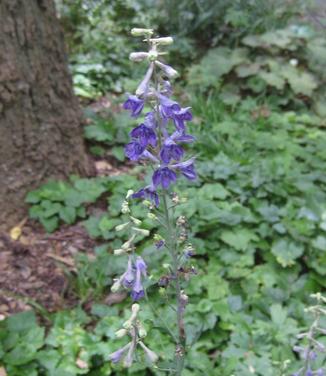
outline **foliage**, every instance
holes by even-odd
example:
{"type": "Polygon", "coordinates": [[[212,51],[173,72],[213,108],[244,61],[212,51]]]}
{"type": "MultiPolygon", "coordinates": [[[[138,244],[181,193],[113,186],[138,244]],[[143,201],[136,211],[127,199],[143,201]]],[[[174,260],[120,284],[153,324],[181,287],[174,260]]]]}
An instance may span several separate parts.
{"type": "Polygon", "coordinates": [[[290,19],[302,13],[304,1],[300,0],[281,1],[257,0],[239,0],[228,2],[221,0],[170,0],[166,1],[150,0],[125,1],[117,0],[113,1],[105,0],[57,0],[58,10],[65,32],[69,47],[71,67],[73,74],[76,93],[82,97],[89,98],[105,93],[109,90],[120,92],[129,85],[127,77],[136,77],[138,74],[128,61],[126,51],[133,50],[135,46],[128,33],[132,27],[152,27],[159,31],[161,35],[172,35],[176,37],[176,43],[171,52],[172,64],[177,63],[178,67],[188,67],[190,63],[199,59],[208,49],[221,44],[228,45],[235,47],[240,39],[247,35],[254,34],[260,34],[276,29],[285,27],[290,19]]]}
{"type": "Polygon", "coordinates": [[[274,103],[280,105],[313,103],[316,111],[321,115],[323,114],[323,92],[322,83],[325,78],[325,73],[322,68],[326,62],[326,45],[324,40],[310,28],[306,26],[293,25],[282,29],[268,31],[262,34],[249,34],[242,38],[237,48],[219,47],[210,50],[199,63],[192,66],[189,71],[189,85],[203,92],[213,89],[219,93],[221,98],[226,104],[235,105],[239,102],[243,94],[266,95],[273,96],[274,103]]]}
{"type": "Polygon", "coordinates": [[[39,220],[48,232],[52,232],[58,228],[60,221],[69,224],[73,224],[79,218],[85,218],[86,214],[86,209],[85,205],[94,202],[107,190],[106,183],[107,179],[96,178],[92,179],[83,179],[72,177],[71,182],[56,181],[52,181],[29,193],[26,198],[26,202],[32,205],[29,212],[31,218],[39,220]]]}
{"type": "MultiPolygon", "coordinates": [[[[198,165],[200,181],[196,187],[181,187],[179,196],[188,198],[187,205],[177,210],[189,217],[197,251],[196,262],[199,266],[199,275],[191,280],[190,287],[187,327],[190,342],[199,338],[190,351],[189,362],[185,375],[249,375],[253,374],[262,375],[287,375],[301,366],[292,350],[296,335],[309,321],[303,307],[310,293],[325,289],[326,207],[326,184],[324,170],[326,157],[324,123],[314,115],[275,111],[266,105],[262,106],[249,97],[233,112],[215,97],[205,100],[197,97],[194,103],[194,112],[198,115],[191,130],[197,137],[196,148],[192,151],[198,154],[198,165]],[[291,361],[289,368],[285,369],[287,358],[291,361]]],[[[89,216],[85,224],[92,237],[109,240],[108,250],[99,257],[80,278],[87,281],[87,288],[80,294],[84,297],[92,295],[104,280],[98,296],[107,289],[111,276],[122,268],[110,251],[119,247],[124,240],[113,228],[120,222],[120,209],[126,190],[135,186],[135,176],[110,177],[108,211],[99,216],[89,216]],[[107,275],[107,281],[103,278],[96,279],[96,275],[107,275]]],[[[153,278],[164,275],[165,256],[144,240],[138,244],[144,255],[155,263],[160,259],[162,267],[153,278]]],[[[162,305],[166,317],[170,317],[165,294],[157,296],[157,285],[148,288],[152,298],[162,305]]],[[[157,329],[149,343],[162,357],[165,352],[156,347],[160,340],[164,346],[172,346],[157,329]]],[[[148,313],[148,325],[159,326],[148,313]]],[[[135,204],[136,216],[140,217],[143,210],[135,204]]],[[[130,373],[142,374],[135,370],[130,373]]]]}

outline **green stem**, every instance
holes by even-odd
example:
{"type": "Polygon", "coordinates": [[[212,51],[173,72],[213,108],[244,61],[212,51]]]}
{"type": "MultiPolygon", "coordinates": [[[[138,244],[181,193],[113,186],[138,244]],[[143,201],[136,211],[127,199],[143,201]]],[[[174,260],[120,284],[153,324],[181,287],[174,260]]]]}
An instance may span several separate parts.
{"type": "Polygon", "coordinates": [[[177,376],[181,375],[184,367],[185,347],[185,342],[186,342],[184,326],[183,317],[183,311],[181,295],[181,287],[180,280],[178,272],[179,265],[178,261],[177,246],[176,232],[173,228],[173,224],[172,224],[167,203],[167,195],[165,191],[163,193],[163,203],[164,213],[166,218],[166,222],[168,230],[168,247],[172,260],[172,268],[174,276],[175,281],[176,293],[177,317],[178,335],[178,340],[176,345],[175,358],[175,371],[177,376]]]}

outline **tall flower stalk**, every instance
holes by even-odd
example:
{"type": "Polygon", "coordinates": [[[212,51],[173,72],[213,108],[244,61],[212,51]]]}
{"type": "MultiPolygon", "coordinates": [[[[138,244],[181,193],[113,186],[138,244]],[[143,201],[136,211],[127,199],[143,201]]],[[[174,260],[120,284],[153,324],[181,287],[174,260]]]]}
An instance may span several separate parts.
{"type": "MultiPolygon", "coordinates": [[[[174,363],[168,371],[173,375],[181,375],[184,368],[186,351],[186,334],[184,322],[184,315],[188,299],[182,287],[184,276],[195,272],[192,267],[186,274],[185,264],[193,254],[193,247],[187,240],[186,221],[185,217],[174,218],[174,207],[180,203],[180,199],[172,191],[172,187],[180,176],[190,180],[196,180],[196,174],[194,166],[195,157],[185,158],[185,152],[184,145],[194,141],[194,137],[187,133],[187,122],[192,120],[192,115],[189,107],[181,107],[179,103],[172,99],[172,87],[170,81],[178,75],[175,69],[161,61],[162,56],[167,53],[161,50],[174,42],[171,37],[153,38],[153,29],[132,29],[132,35],[142,37],[149,47],[147,52],[134,52],[130,54],[130,59],[137,63],[142,62],[148,65],[147,70],[135,93],[129,95],[123,106],[130,113],[132,118],[138,119],[147,107],[149,111],[144,114],[144,118],[130,133],[130,141],[125,148],[125,154],[131,161],[145,163],[151,170],[151,181],[137,192],[129,191],[122,206],[122,212],[129,216],[128,221],[118,226],[117,230],[130,230],[130,239],[119,249],[114,251],[115,254],[128,254],[128,260],[125,272],[115,282],[112,288],[114,292],[121,288],[125,288],[131,290],[131,297],[135,302],[144,297],[148,300],[147,294],[142,282],[147,278],[147,266],[145,260],[135,254],[135,248],[134,244],[138,234],[149,235],[147,230],[140,228],[141,221],[131,216],[129,205],[129,199],[141,199],[150,209],[148,216],[160,224],[161,230],[154,237],[156,248],[166,250],[170,256],[171,261],[168,268],[168,275],[158,281],[158,285],[171,288],[176,301],[172,308],[176,315],[175,326],[178,332],[174,333],[150,302],[150,306],[171,335],[175,343],[174,363]]],[[[111,359],[118,361],[123,358],[123,354],[128,354],[128,359],[123,363],[128,366],[132,364],[133,355],[138,344],[144,350],[143,338],[139,338],[139,331],[136,324],[132,329],[123,333],[132,337],[131,342],[114,353],[111,359]]],[[[152,359],[158,359],[152,353],[152,359]]]]}

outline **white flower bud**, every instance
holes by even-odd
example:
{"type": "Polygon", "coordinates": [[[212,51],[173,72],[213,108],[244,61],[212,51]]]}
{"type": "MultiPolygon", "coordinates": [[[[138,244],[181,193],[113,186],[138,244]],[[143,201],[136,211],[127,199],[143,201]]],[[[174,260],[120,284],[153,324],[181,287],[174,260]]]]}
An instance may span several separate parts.
{"type": "Polygon", "coordinates": [[[118,291],[121,287],[121,282],[120,280],[116,280],[112,286],[111,287],[111,291],[114,293],[118,291]]]}
{"type": "Polygon", "coordinates": [[[173,38],[171,37],[162,37],[160,38],[151,38],[150,41],[151,42],[158,45],[171,45],[173,42],[173,38]]]}
{"type": "Polygon", "coordinates": [[[142,338],[146,337],[147,336],[147,332],[143,325],[139,322],[137,324],[139,337],[142,338]]]}
{"type": "Polygon", "coordinates": [[[145,52],[132,52],[134,53],[130,53],[129,58],[132,61],[136,62],[140,62],[147,58],[149,55],[149,53],[145,52]]]}
{"type": "Polygon", "coordinates": [[[113,254],[119,256],[117,255],[121,255],[127,253],[127,250],[125,249],[121,249],[121,248],[119,249],[115,249],[113,252],[113,254]]]}
{"type": "Polygon", "coordinates": [[[290,60],[290,64],[295,67],[298,65],[298,60],[293,58],[293,59],[290,60]]]}
{"type": "Polygon", "coordinates": [[[133,28],[131,31],[131,35],[134,36],[150,36],[154,33],[153,29],[137,28],[133,28]]]}
{"type": "Polygon", "coordinates": [[[141,220],[138,219],[134,217],[130,216],[130,218],[133,222],[135,225],[140,225],[142,223],[141,220]]]}
{"type": "Polygon", "coordinates": [[[156,215],[152,213],[149,213],[148,212],[147,217],[152,220],[157,220],[157,216],[156,215]]]}
{"type": "Polygon", "coordinates": [[[140,345],[143,349],[148,360],[152,363],[153,363],[157,362],[159,358],[157,354],[151,350],[140,341],[139,343],[140,345]]]}
{"type": "Polygon", "coordinates": [[[127,191],[126,199],[128,199],[133,195],[134,191],[130,189],[130,190],[127,191]]]}
{"type": "Polygon", "coordinates": [[[140,305],[138,303],[134,303],[131,308],[132,312],[132,313],[137,315],[140,309],[140,305]]]}
{"type": "Polygon", "coordinates": [[[121,330],[117,330],[115,333],[116,338],[121,338],[123,337],[128,333],[126,329],[119,329],[121,330]]]}
{"type": "Polygon", "coordinates": [[[134,231],[139,233],[145,236],[149,236],[150,232],[149,230],[139,228],[133,227],[132,228],[134,231]]]}
{"type": "Polygon", "coordinates": [[[155,64],[170,78],[174,78],[178,76],[178,72],[170,66],[162,63],[158,61],[155,61],[155,64]]]}
{"type": "Polygon", "coordinates": [[[126,223],[118,225],[115,227],[115,231],[116,231],[118,232],[123,230],[128,226],[130,222],[126,222],[126,223]]]}
{"type": "Polygon", "coordinates": [[[135,238],[136,235],[134,235],[136,234],[132,235],[130,239],[121,246],[122,249],[128,251],[132,243],[135,238]]]}
{"type": "Polygon", "coordinates": [[[127,200],[123,201],[121,208],[121,212],[124,214],[130,213],[129,205],[127,201],[125,201],[127,200]]]}

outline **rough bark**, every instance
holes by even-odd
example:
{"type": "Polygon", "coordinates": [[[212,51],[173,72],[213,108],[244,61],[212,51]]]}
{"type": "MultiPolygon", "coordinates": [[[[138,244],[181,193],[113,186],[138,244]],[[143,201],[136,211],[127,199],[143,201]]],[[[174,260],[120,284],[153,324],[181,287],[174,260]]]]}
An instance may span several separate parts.
{"type": "Polygon", "coordinates": [[[50,178],[64,178],[71,174],[86,175],[90,170],[90,165],[85,153],[82,135],[81,116],[77,101],[73,94],[71,79],[68,71],[62,31],[56,16],[53,0],[0,0],[0,199],[0,229],[7,229],[22,219],[27,214],[24,202],[25,194],[50,178]]]}

